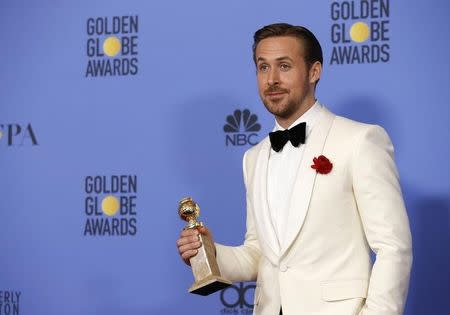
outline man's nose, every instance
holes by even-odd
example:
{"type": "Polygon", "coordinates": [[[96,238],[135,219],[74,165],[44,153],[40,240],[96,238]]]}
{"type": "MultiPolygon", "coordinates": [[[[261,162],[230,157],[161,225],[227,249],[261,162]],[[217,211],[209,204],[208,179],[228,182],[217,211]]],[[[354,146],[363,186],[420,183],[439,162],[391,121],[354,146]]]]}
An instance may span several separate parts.
{"type": "Polygon", "coordinates": [[[278,85],[279,83],[279,74],[277,70],[278,69],[272,69],[269,71],[268,78],[268,84],[269,86],[278,85]]]}

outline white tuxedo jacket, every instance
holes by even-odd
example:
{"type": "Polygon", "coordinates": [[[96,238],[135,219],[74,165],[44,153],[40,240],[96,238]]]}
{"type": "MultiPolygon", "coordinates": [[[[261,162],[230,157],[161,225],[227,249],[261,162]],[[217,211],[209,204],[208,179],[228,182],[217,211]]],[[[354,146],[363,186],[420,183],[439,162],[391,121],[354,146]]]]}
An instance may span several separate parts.
{"type": "Polygon", "coordinates": [[[254,315],[278,315],[282,305],[284,315],[401,315],[403,311],[408,288],[412,257],[411,234],[393,157],[393,147],[387,133],[379,126],[363,124],[335,115],[323,108],[319,115],[317,123],[306,141],[304,154],[296,180],[290,203],[289,218],[285,244],[280,252],[276,251],[276,234],[271,221],[267,199],[267,172],[269,155],[271,147],[268,137],[246,152],[244,159],[244,177],[247,193],[247,230],[244,244],[237,247],[216,244],[218,265],[223,276],[233,281],[256,281],[254,315]],[[321,174],[312,169],[313,158],[323,154],[334,164],[330,174],[321,174]],[[377,256],[373,265],[370,256],[371,249],[377,256]]]}

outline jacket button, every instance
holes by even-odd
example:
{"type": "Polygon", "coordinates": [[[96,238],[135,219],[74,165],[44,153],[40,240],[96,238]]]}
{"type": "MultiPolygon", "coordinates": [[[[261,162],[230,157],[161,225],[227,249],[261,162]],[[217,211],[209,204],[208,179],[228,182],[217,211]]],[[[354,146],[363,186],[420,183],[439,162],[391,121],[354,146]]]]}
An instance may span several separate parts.
{"type": "Polygon", "coordinates": [[[282,272],[286,272],[288,269],[287,265],[283,263],[281,263],[279,267],[280,271],[282,272]]]}

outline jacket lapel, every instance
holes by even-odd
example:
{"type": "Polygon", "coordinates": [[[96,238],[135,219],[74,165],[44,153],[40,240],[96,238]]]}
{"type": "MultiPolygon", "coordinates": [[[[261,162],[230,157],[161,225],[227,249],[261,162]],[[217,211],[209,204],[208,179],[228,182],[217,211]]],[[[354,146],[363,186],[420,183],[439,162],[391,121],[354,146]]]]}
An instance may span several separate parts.
{"type": "Polygon", "coordinates": [[[258,232],[258,236],[263,239],[260,240],[260,246],[264,248],[266,254],[269,253],[268,257],[275,265],[278,261],[278,256],[280,248],[273,223],[271,217],[267,199],[267,183],[268,163],[271,146],[268,137],[266,137],[261,144],[261,150],[258,156],[255,169],[254,189],[253,187],[254,195],[253,201],[254,203],[254,215],[258,232]]]}
{"type": "Polygon", "coordinates": [[[306,140],[305,147],[302,160],[298,169],[296,179],[293,190],[290,204],[288,225],[285,236],[285,240],[281,246],[281,251],[280,256],[283,256],[288,250],[302,228],[308,209],[311,196],[317,172],[310,167],[313,163],[313,158],[322,154],[325,142],[329,131],[335,117],[335,115],[329,112],[324,106],[311,133],[306,140]]]}

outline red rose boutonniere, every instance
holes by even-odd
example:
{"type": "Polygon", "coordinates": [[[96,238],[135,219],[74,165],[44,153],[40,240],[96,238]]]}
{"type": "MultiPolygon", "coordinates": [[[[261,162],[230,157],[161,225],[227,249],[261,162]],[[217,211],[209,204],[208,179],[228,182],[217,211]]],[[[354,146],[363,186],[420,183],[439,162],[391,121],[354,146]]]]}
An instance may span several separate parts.
{"type": "Polygon", "coordinates": [[[311,168],[315,169],[317,173],[324,174],[329,174],[332,169],[333,165],[328,158],[323,155],[318,156],[320,157],[314,157],[313,161],[314,163],[315,164],[311,165],[311,168]]]}

